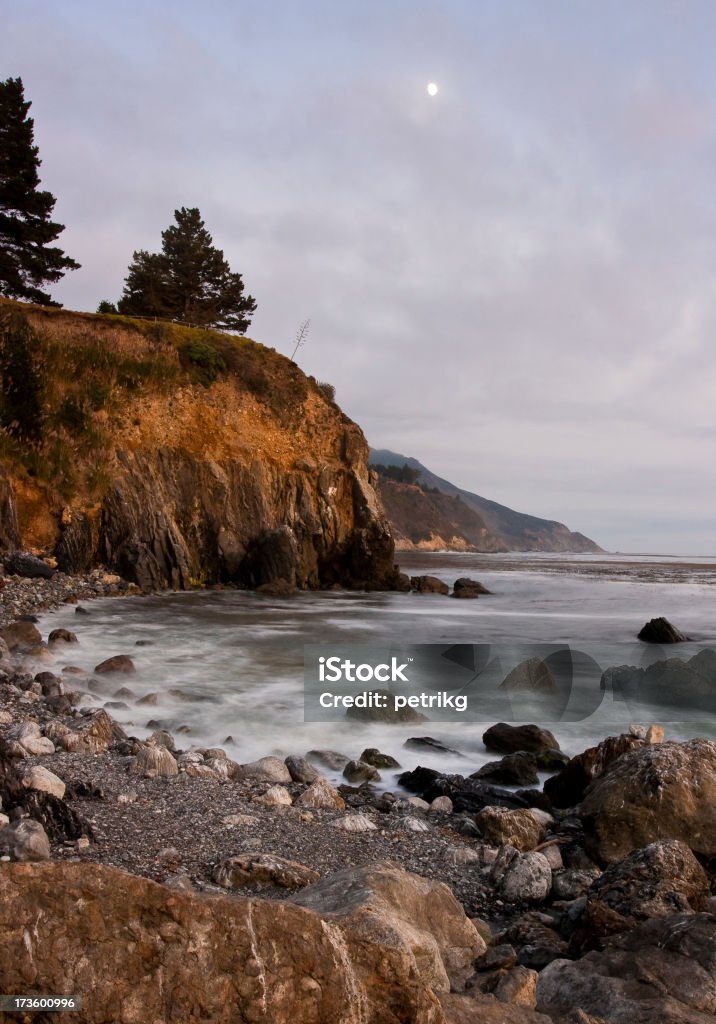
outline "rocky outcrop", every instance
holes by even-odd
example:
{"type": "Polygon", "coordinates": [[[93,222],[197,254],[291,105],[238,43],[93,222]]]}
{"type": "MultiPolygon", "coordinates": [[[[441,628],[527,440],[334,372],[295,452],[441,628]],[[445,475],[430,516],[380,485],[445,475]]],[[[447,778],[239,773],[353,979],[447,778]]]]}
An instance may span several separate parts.
{"type": "Polygon", "coordinates": [[[472,970],[472,960],[485,946],[447,888],[392,868],[373,875],[348,872],[332,890],[325,880],[290,902],[202,896],[95,864],[5,864],[0,875],[0,971],[6,991],[77,992],[83,996],[82,1020],[88,1024],[164,1022],[168,1024],[226,1024],[232,1021],[310,1021],[316,1024],[398,1024],[447,1024],[435,991],[448,993],[451,977],[458,981],[472,970]]]}
{"type": "Polygon", "coordinates": [[[607,738],[596,746],[588,749],[572,758],[562,770],[544,783],[544,790],[554,807],[561,808],[573,807],[581,801],[588,785],[605,771],[608,766],[624,754],[644,746],[644,740],[629,734],[624,734],[607,738]]]}
{"type": "Polygon", "coordinates": [[[368,446],[360,429],[291,361],[247,339],[159,323],[105,318],[7,303],[9,329],[30,329],[41,361],[61,345],[62,359],[47,378],[35,382],[42,393],[43,415],[34,426],[43,473],[26,476],[26,445],[10,446],[0,471],[0,548],[28,547],[53,548],[60,570],[78,574],[101,562],[144,589],[183,588],[202,582],[234,582],[255,588],[267,584],[312,588],[337,584],[360,588],[393,588],[399,579],[393,563],[393,537],[368,471],[368,446]],[[220,369],[210,380],[197,368],[208,351],[220,369]],[[73,469],[65,473],[63,458],[73,469]]]}
{"type": "Polygon", "coordinates": [[[696,739],[683,743],[670,742],[644,746],[618,758],[589,787],[580,808],[588,851],[603,864],[620,860],[632,851],[660,839],[681,839],[696,853],[708,857],[716,857],[716,742],[703,739],[696,739]]]}
{"type": "Polygon", "coordinates": [[[591,953],[575,962],[559,959],[545,967],[538,979],[537,1008],[557,1021],[575,1009],[615,1024],[712,1024],[716,1010],[716,917],[709,914],[685,915],[676,914],[652,920],[623,936],[613,939],[605,951],[591,953]]]}

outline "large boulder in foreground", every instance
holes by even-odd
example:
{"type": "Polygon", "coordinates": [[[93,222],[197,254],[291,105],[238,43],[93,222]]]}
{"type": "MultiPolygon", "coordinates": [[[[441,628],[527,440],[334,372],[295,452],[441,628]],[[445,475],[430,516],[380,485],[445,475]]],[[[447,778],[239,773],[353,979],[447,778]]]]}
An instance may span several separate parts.
{"type": "Polygon", "coordinates": [[[644,740],[629,734],[608,737],[596,746],[588,749],[572,758],[562,770],[545,782],[544,790],[554,807],[561,808],[573,807],[581,801],[589,784],[604,772],[611,763],[624,754],[644,746],[644,740]]]}
{"type": "Polygon", "coordinates": [[[609,948],[601,952],[593,952],[575,962],[562,959],[553,961],[541,971],[538,983],[537,1008],[557,1020],[565,1019],[567,1014],[576,1010],[614,1024],[713,1024],[716,1013],[716,917],[710,914],[678,915],[653,919],[626,935],[613,939],[609,948]]]}
{"type": "Polygon", "coordinates": [[[708,857],[716,857],[716,742],[703,739],[695,739],[684,743],[669,742],[645,746],[619,757],[606,771],[589,786],[579,811],[585,825],[588,853],[603,863],[613,863],[622,859],[633,850],[643,847],[659,839],[680,839],[696,853],[708,857]]]}
{"type": "Polygon", "coordinates": [[[307,889],[295,903],[201,895],[171,888],[97,864],[4,864],[0,876],[0,974],[5,992],[77,992],[83,996],[83,1024],[144,1024],[158,1020],[166,1024],[220,1024],[294,1021],[315,1024],[447,1024],[432,985],[448,988],[447,974],[461,976],[484,946],[447,887],[392,868],[381,867],[378,875],[345,871],[331,896],[326,881],[313,888],[313,910],[307,889]],[[41,909],[41,932],[36,928],[41,909]]]}
{"type": "Polygon", "coordinates": [[[552,733],[533,724],[517,725],[511,725],[507,723],[497,723],[486,730],[482,737],[484,745],[488,750],[503,754],[508,754],[520,751],[536,753],[549,750],[559,750],[559,744],[552,733]]]}
{"type": "Polygon", "coordinates": [[[472,963],[475,958],[485,952],[485,943],[447,886],[404,871],[389,863],[341,870],[293,897],[295,903],[314,911],[326,920],[370,944],[378,944],[396,949],[407,948],[413,953],[420,976],[436,991],[446,991],[463,988],[466,980],[473,972],[472,963]]]}

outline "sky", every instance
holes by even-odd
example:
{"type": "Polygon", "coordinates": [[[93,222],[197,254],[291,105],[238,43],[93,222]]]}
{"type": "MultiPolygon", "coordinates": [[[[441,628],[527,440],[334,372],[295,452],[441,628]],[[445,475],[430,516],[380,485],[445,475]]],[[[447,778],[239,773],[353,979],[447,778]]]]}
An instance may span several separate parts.
{"type": "Polygon", "coordinates": [[[310,318],[308,334],[295,359],[306,372],[335,386],[338,403],[362,426],[371,444],[411,455],[460,486],[528,513],[562,521],[611,550],[716,555],[716,303],[716,65],[713,60],[716,4],[694,0],[540,0],[264,0],[144,1],[2,0],[0,75],[22,77],[32,108],[44,186],[58,198],[54,217],[67,226],[58,243],[83,266],[50,290],[68,308],[93,311],[101,299],[118,299],[134,249],[156,251],[177,207],[193,205],[259,305],[248,335],[290,356],[300,324],[310,318]]]}

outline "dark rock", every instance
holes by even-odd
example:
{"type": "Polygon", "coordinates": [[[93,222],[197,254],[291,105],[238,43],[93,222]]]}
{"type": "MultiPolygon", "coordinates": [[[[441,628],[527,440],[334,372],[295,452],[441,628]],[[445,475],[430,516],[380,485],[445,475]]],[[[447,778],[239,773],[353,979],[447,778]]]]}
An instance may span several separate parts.
{"type": "Polygon", "coordinates": [[[43,697],[56,697],[63,696],[65,692],[64,687],[64,683],[61,677],[55,675],[54,673],[45,671],[38,673],[35,677],[35,681],[41,684],[43,697]]]}
{"type": "Polygon", "coordinates": [[[60,642],[69,643],[78,643],[78,639],[75,633],[63,628],[58,628],[51,631],[48,637],[48,643],[52,644],[60,642]]]}
{"type": "Polygon", "coordinates": [[[502,807],[510,809],[526,808],[530,806],[529,802],[517,793],[506,790],[475,780],[468,780],[444,794],[434,793],[428,789],[423,797],[431,801],[436,795],[449,795],[453,801],[455,813],[465,812],[476,813],[488,806],[502,807]]]}
{"type": "Polygon", "coordinates": [[[487,729],[482,738],[487,749],[502,754],[508,754],[520,751],[533,752],[552,750],[560,750],[559,745],[552,733],[533,724],[521,725],[514,726],[506,723],[499,723],[487,729]]]}
{"type": "Polygon", "coordinates": [[[412,737],[406,740],[403,746],[407,749],[425,750],[445,754],[455,755],[460,757],[464,756],[458,751],[431,737],[412,737]]]}
{"type": "Polygon", "coordinates": [[[588,788],[580,808],[580,815],[584,823],[587,852],[601,863],[615,863],[633,851],[662,838],[681,839],[696,853],[708,857],[716,857],[716,742],[703,739],[695,739],[684,743],[670,742],[644,746],[618,758],[588,788]]]}
{"type": "Polygon", "coordinates": [[[94,671],[99,674],[114,673],[132,674],[136,671],[132,659],[127,655],[115,655],[103,661],[94,668],[94,671]]]}
{"type": "Polygon", "coordinates": [[[4,640],[10,650],[27,649],[39,645],[42,641],[41,635],[33,623],[17,620],[0,629],[0,638],[4,640]]]}
{"type": "Polygon", "coordinates": [[[399,592],[404,593],[410,592],[411,586],[410,577],[405,573],[399,572],[396,582],[395,590],[399,592]]]}
{"type": "Polygon", "coordinates": [[[476,598],[480,595],[486,595],[492,593],[478,581],[465,577],[463,577],[456,580],[453,586],[453,590],[452,597],[471,599],[476,598]]]}
{"type": "Polygon", "coordinates": [[[55,572],[43,560],[26,552],[16,551],[5,557],[5,569],[8,574],[28,578],[38,578],[51,579],[55,572]]]}
{"type": "Polygon", "coordinates": [[[672,644],[687,641],[687,637],[677,629],[664,617],[659,617],[649,620],[641,630],[638,635],[638,639],[648,643],[663,644],[672,644]]]}
{"type": "Polygon", "coordinates": [[[474,962],[475,971],[483,971],[494,970],[498,968],[508,968],[517,965],[517,955],[513,946],[508,943],[499,943],[501,944],[491,946],[479,957],[474,962]]]}
{"type": "Polygon", "coordinates": [[[581,801],[588,785],[603,773],[607,767],[624,754],[644,746],[644,741],[629,734],[623,734],[615,737],[609,737],[595,747],[590,748],[571,759],[563,769],[544,783],[544,790],[554,807],[562,808],[574,807],[581,801]]]}
{"type": "Polygon", "coordinates": [[[548,772],[555,772],[566,766],[570,760],[569,756],[560,750],[543,750],[534,752],[538,770],[548,772]]]}
{"type": "Polygon", "coordinates": [[[483,765],[479,770],[471,775],[470,779],[480,779],[502,785],[509,785],[530,786],[538,783],[536,755],[524,752],[518,752],[504,756],[501,760],[483,765]]]}
{"type": "Polygon", "coordinates": [[[706,1024],[716,1013],[716,917],[702,913],[694,915],[677,914],[648,921],[629,933],[612,938],[608,948],[601,952],[592,952],[575,962],[561,959],[550,964],[541,972],[538,983],[538,1006],[556,1021],[562,1019],[561,1015],[577,1010],[615,1024],[706,1024]]]}
{"type": "Polygon", "coordinates": [[[288,769],[293,781],[309,785],[316,781],[319,777],[319,773],[310,763],[306,758],[294,755],[290,755],[285,758],[285,764],[288,769]]]}
{"type": "Polygon", "coordinates": [[[412,590],[417,593],[435,593],[443,595],[447,595],[449,591],[448,585],[438,578],[430,575],[423,575],[409,578],[412,590]]]}
{"type": "Polygon", "coordinates": [[[521,916],[495,937],[495,942],[511,944],[517,951],[518,962],[522,965],[533,969],[540,970],[553,961],[565,957],[568,952],[568,945],[551,926],[546,923],[543,915],[534,910],[521,916]]]}
{"type": "Polygon", "coordinates": [[[391,756],[380,752],[377,748],[366,748],[360,756],[359,760],[376,768],[381,769],[396,769],[400,768],[399,762],[391,756]]]}
{"type": "Polygon", "coordinates": [[[375,782],[380,781],[380,775],[376,768],[371,765],[361,761],[352,760],[347,763],[343,769],[343,776],[350,782],[354,784],[368,782],[375,782]]]}
{"type": "Polygon", "coordinates": [[[555,679],[547,663],[539,657],[533,657],[522,662],[510,671],[499,687],[511,693],[554,693],[556,689],[555,679]]]}
{"type": "Polygon", "coordinates": [[[79,606],[75,608],[75,614],[85,616],[83,615],[88,615],[90,614],[88,610],[82,606],[79,606]]]}

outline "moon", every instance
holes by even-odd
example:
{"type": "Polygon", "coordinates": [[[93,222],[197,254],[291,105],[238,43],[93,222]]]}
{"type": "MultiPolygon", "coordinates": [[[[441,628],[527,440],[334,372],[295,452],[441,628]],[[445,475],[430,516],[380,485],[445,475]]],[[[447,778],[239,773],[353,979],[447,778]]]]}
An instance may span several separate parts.
{"type": "Polygon", "coordinates": [[[429,82],[427,85],[427,92],[429,96],[433,97],[437,95],[438,91],[438,85],[434,82],[429,82]]]}

